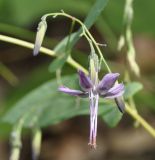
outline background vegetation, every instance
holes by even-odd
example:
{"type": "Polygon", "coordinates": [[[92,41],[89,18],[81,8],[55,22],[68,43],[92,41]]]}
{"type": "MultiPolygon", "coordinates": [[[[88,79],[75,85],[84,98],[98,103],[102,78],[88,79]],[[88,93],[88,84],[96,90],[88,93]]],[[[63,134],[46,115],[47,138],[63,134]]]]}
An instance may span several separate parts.
{"type": "MultiPolygon", "coordinates": [[[[0,58],[0,73],[1,77],[0,82],[0,113],[1,117],[0,126],[0,135],[1,139],[0,146],[0,153],[4,160],[9,158],[11,147],[18,146],[22,141],[22,148],[21,159],[31,159],[31,142],[32,144],[33,152],[37,155],[39,143],[39,138],[35,141],[35,137],[41,137],[40,128],[42,131],[42,141],[40,158],[45,160],[52,159],[107,159],[111,160],[132,159],[151,160],[155,158],[154,149],[154,139],[139,125],[126,113],[122,116],[117,109],[115,103],[100,102],[100,118],[98,134],[98,150],[93,152],[89,151],[87,144],[89,126],[89,122],[87,114],[89,113],[88,101],[79,101],[74,98],[58,93],[57,90],[60,80],[60,64],[59,71],[55,72],[58,66],[50,67],[55,58],[41,53],[37,57],[33,57],[31,49],[4,42],[3,37],[0,37],[0,45],[1,49],[0,58]],[[9,139],[11,133],[16,133],[18,136],[10,140],[9,139]]],[[[141,74],[138,76],[134,73],[135,68],[131,66],[128,60],[128,42],[120,52],[117,48],[120,35],[125,35],[126,26],[123,22],[125,0],[114,1],[114,0],[99,1],[89,0],[82,1],[64,0],[37,0],[32,1],[28,0],[23,1],[19,0],[10,1],[8,0],[0,0],[0,30],[1,34],[34,43],[35,39],[36,29],[42,15],[63,10],[67,13],[78,18],[83,21],[88,17],[87,25],[97,42],[102,43],[106,43],[108,47],[102,47],[103,54],[113,72],[117,72],[121,73],[121,79],[126,85],[125,99],[129,103],[137,107],[138,113],[148,121],[153,126],[155,122],[154,118],[155,110],[155,102],[154,98],[155,88],[154,83],[155,79],[154,70],[155,70],[154,61],[155,56],[154,51],[155,42],[154,39],[155,34],[154,9],[155,2],[151,0],[148,2],[144,0],[139,1],[135,0],[133,3],[134,15],[131,27],[133,34],[133,42],[136,52],[136,61],[140,69],[141,74]],[[99,5],[93,11],[91,9],[95,3],[99,5]]],[[[69,34],[71,21],[64,17],[59,17],[54,19],[48,18],[48,29],[44,40],[43,45],[56,53],[62,53],[64,46],[60,43],[63,38],[69,34]]],[[[81,38],[72,49],[71,54],[74,60],[86,68],[88,68],[88,57],[90,50],[89,46],[85,39],[81,38]]],[[[66,63],[61,70],[61,82],[69,86],[78,87],[78,80],[76,75],[77,69],[66,63]]],[[[103,64],[101,76],[108,72],[103,64]]],[[[80,26],[76,24],[73,31],[78,31],[80,26]]]]}

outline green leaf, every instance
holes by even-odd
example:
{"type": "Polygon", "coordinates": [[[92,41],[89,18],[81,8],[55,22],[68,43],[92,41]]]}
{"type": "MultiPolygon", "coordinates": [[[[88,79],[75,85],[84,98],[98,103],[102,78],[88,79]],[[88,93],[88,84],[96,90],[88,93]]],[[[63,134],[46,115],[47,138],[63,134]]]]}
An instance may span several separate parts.
{"type": "Polygon", "coordinates": [[[94,24],[96,20],[102,12],[107,4],[108,0],[96,0],[95,4],[93,5],[89,13],[88,14],[88,15],[85,20],[84,23],[85,24],[87,28],[89,28],[94,24]]]}
{"type": "Polygon", "coordinates": [[[124,98],[127,99],[133,96],[138,92],[141,90],[142,90],[143,86],[141,83],[137,82],[130,82],[132,83],[128,83],[125,87],[125,89],[124,98]]]}
{"type": "MultiPolygon", "coordinates": [[[[101,13],[105,7],[108,1],[109,0],[96,0],[95,4],[93,5],[84,22],[84,23],[88,29],[93,25],[98,17],[101,13]]],[[[65,51],[65,47],[67,43],[68,36],[66,37],[56,46],[54,50],[56,53],[63,52],[65,51]]],[[[82,29],[80,29],[80,30],[72,34],[70,40],[70,46],[71,48],[75,45],[78,40],[79,40],[82,29]]]]}
{"type": "Polygon", "coordinates": [[[67,59],[68,55],[62,55],[64,56],[60,56],[53,61],[50,65],[49,67],[49,71],[52,73],[56,71],[58,69],[62,68],[65,63],[67,59]]]}
{"type": "Polygon", "coordinates": [[[114,127],[118,124],[122,117],[122,114],[115,105],[110,105],[112,106],[106,107],[104,109],[104,114],[102,116],[103,120],[106,122],[109,127],[114,127]]]}
{"type": "MultiPolygon", "coordinates": [[[[24,126],[27,127],[31,127],[37,124],[37,125],[42,127],[48,125],[55,124],[62,121],[78,115],[88,115],[89,113],[89,100],[87,99],[78,99],[78,98],[63,94],[58,92],[58,85],[56,79],[53,80],[48,82],[47,82],[34,90],[28,94],[20,100],[9,110],[8,111],[3,118],[4,121],[10,123],[14,124],[18,122],[21,118],[26,117],[24,120],[24,126]]],[[[72,88],[77,88],[77,76],[73,75],[71,76],[62,77],[62,79],[63,83],[72,88]]],[[[100,102],[99,109],[99,114],[104,116],[108,113],[113,112],[113,109],[117,107],[116,106],[111,109],[111,104],[100,102]],[[110,111],[108,112],[107,113],[107,109],[110,108],[110,111]]]]}

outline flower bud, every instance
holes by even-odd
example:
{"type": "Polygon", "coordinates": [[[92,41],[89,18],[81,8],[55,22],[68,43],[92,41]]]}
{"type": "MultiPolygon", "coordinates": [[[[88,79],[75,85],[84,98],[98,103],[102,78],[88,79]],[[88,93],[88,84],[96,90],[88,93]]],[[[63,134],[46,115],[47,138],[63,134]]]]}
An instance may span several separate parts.
{"type": "Polygon", "coordinates": [[[47,24],[45,20],[42,20],[38,25],[36,37],[34,48],[33,53],[34,57],[35,56],[37,55],[41,47],[44,37],[47,27],[47,24]]]}
{"type": "Polygon", "coordinates": [[[32,145],[33,155],[32,155],[34,160],[38,159],[40,153],[41,143],[42,134],[40,129],[38,128],[34,128],[33,132],[33,136],[32,145]]]}
{"type": "Polygon", "coordinates": [[[91,42],[90,41],[91,53],[91,54],[89,58],[89,70],[90,78],[94,85],[96,85],[98,82],[98,76],[99,66],[99,62],[97,54],[96,55],[95,50],[91,42]]]}

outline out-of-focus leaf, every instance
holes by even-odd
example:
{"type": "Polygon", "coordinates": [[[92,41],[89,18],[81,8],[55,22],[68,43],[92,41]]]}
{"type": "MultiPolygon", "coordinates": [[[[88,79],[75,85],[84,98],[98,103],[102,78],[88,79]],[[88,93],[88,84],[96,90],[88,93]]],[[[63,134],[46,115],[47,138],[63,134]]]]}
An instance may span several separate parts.
{"type": "Polygon", "coordinates": [[[125,89],[124,98],[127,99],[133,96],[143,88],[143,85],[141,83],[137,82],[132,82],[128,84],[125,86],[125,89]]]}
{"type": "MultiPolygon", "coordinates": [[[[71,0],[50,0],[52,1],[46,0],[36,0],[38,1],[27,0],[23,1],[19,0],[12,0],[14,1],[6,0],[1,0],[0,3],[0,18],[1,22],[9,24],[20,26],[30,26],[35,23],[37,19],[48,12],[55,11],[60,11],[62,8],[66,13],[70,13],[72,15],[76,15],[76,17],[85,17],[88,12],[90,8],[90,7],[95,0],[79,0],[75,1],[71,0]]],[[[134,16],[133,27],[134,32],[143,33],[143,32],[148,33],[155,35],[155,23],[153,15],[155,14],[154,5],[155,7],[155,1],[150,1],[143,0],[139,1],[134,1],[134,8],[135,12],[134,16]],[[146,11],[148,12],[144,12],[144,7],[146,11]],[[146,19],[144,18],[147,17],[146,19]]],[[[109,1],[109,2],[103,13],[104,17],[104,19],[108,24],[113,31],[117,33],[121,31],[122,26],[122,22],[124,7],[124,0],[115,1],[113,0],[114,1],[109,1]]]]}
{"type": "Polygon", "coordinates": [[[54,72],[58,69],[62,68],[62,67],[65,63],[67,59],[68,55],[62,55],[64,56],[60,56],[53,61],[50,65],[49,68],[49,70],[52,74],[54,72]]]}
{"type": "MultiPolygon", "coordinates": [[[[58,92],[58,87],[57,82],[54,78],[54,80],[48,82],[39,87],[31,92],[20,100],[7,112],[3,118],[4,121],[7,122],[11,123],[15,123],[21,118],[26,116],[24,126],[30,127],[34,125],[36,122],[40,127],[45,126],[57,123],[75,116],[80,115],[84,115],[89,114],[89,104],[88,100],[84,99],[78,99],[74,97],[67,95],[58,92]]],[[[74,75],[72,76],[63,77],[62,79],[63,83],[70,87],[77,88],[77,76],[74,75]]],[[[99,114],[105,116],[107,112],[108,114],[113,111],[114,107],[110,109],[108,113],[106,109],[110,108],[113,105],[101,102],[100,105],[99,110],[99,114]]]]}
{"type": "MultiPolygon", "coordinates": [[[[134,18],[132,28],[134,32],[143,33],[150,33],[151,35],[154,34],[155,36],[154,27],[155,29],[155,24],[154,17],[151,15],[154,15],[155,11],[154,9],[155,1],[149,1],[149,2],[145,0],[140,0],[142,1],[134,1],[133,8],[134,6],[134,18]],[[144,13],[144,8],[148,11],[144,13]],[[144,14],[146,18],[144,21],[144,14]]],[[[110,1],[105,9],[104,14],[107,21],[108,19],[108,24],[111,26],[112,30],[116,32],[120,32],[121,29],[123,25],[122,26],[123,13],[124,9],[124,5],[125,1],[123,0],[119,0],[119,4],[118,1],[110,1]],[[114,15],[115,17],[115,18],[113,17],[114,15]]]]}
{"type": "Polygon", "coordinates": [[[94,24],[94,23],[99,16],[102,12],[107,4],[108,0],[96,0],[96,1],[92,7],[85,20],[84,23],[88,29],[89,28],[94,24]]]}
{"type": "Polygon", "coordinates": [[[108,126],[113,127],[114,127],[118,124],[122,117],[122,113],[120,113],[120,112],[116,106],[114,105],[112,105],[108,107],[105,106],[104,109],[104,114],[102,116],[103,120],[106,122],[108,126]]]}
{"type": "Polygon", "coordinates": [[[1,16],[0,18],[1,22],[9,23],[18,25],[19,26],[30,26],[34,21],[35,20],[44,14],[45,14],[52,11],[59,11],[62,9],[68,13],[72,13],[78,15],[85,15],[89,9],[90,5],[90,2],[88,1],[84,1],[62,0],[58,0],[60,1],[54,0],[50,0],[52,1],[46,0],[40,0],[34,1],[28,0],[24,1],[16,0],[12,1],[8,0],[1,0],[2,2],[0,5],[0,12],[1,16]]]}

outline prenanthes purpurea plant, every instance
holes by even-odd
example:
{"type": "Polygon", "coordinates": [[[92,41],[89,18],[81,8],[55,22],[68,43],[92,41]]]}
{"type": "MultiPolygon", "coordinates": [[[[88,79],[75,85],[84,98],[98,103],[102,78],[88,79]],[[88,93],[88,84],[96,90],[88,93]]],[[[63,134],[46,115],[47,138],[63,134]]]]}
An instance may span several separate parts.
{"type": "MultiPolygon", "coordinates": [[[[89,31],[90,26],[85,25],[85,23],[83,23],[78,19],[74,17],[63,12],[57,13],[51,13],[43,16],[42,21],[46,23],[39,23],[41,24],[38,29],[37,36],[35,44],[31,43],[18,39],[10,37],[4,35],[0,35],[0,40],[6,42],[32,49],[34,48],[34,55],[37,55],[39,51],[50,56],[58,57],[61,50],[64,55],[65,53],[62,46],[66,46],[66,42],[65,44],[60,42],[58,46],[62,49],[53,50],[42,47],[41,46],[47,27],[46,22],[46,16],[52,16],[54,17],[59,16],[63,16],[69,18],[74,21],[81,25],[81,29],[73,35],[71,33],[71,42],[73,42],[73,46],[78,41],[73,41],[80,38],[80,36],[84,36],[88,38],[92,43],[94,45],[95,49],[99,55],[100,60],[102,61],[109,74],[104,77],[101,81],[99,81],[98,77],[98,73],[100,69],[95,71],[96,61],[90,56],[90,65],[89,71],[82,66],[71,57],[71,54],[65,61],[73,67],[78,70],[79,75],[79,79],[84,79],[80,83],[82,90],[80,93],[83,94],[90,99],[90,109],[93,108],[90,112],[92,115],[92,120],[90,116],[90,144],[94,149],[96,146],[96,139],[92,136],[96,135],[97,129],[97,115],[97,108],[99,97],[108,98],[107,93],[113,90],[111,89],[118,85],[122,85],[117,82],[113,81],[113,85],[103,92],[99,91],[99,86],[100,82],[103,86],[103,81],[108,75],[113,74],[118,78],[118,73],[111,73],[111,71],[103,56],[98,44],[93,37],[89,31]],[[97,81],[95,82],[93,77],[97,77],[97,81]],[[90,83],[87,83],[87,79],[88,81],[90,83]],[[85,81],[86,79],[86,83],[84,83],[85,81]],[[87,84],[91,84],[91,86],[87,84]]],[[[19,103],[12,108],[16,110],[23,107],[19,114],[16,112],[18,118],[18,114],[23,116],[26,113],[30,113],[30,109],[26,108],[26,112],[24,109],[26,107],[28,107],[23,104],[30,104],[29,106],[36,109],[35,112],[41,108],[40,114],[46,119],[44,112],[48,105],[48,112],[50,116],[48,117],[52,117],[53,112],[49,112],[51,105],[49,108],[50,102],[46,107],[43,105],[45,104],[35,103],[46,99],[42,93],[40,97],[35,91],[35,93],[29,93],[30,96],[26,98],[25,97],[21,100],[19,100],[19,103]],[[23,110],[25,112],[23,115],[23,110]]],[[[132,108],[132,104],[126,101],[124,106],[124,102],[121,97],[113,97],[121,112],[124,110],[132,117],[136,120],[155,138],[155,129],[148,123],[132,108]]],[[[40,119],[38,117],[37,121],[39,126],[43,127],[44,123],[48,124],[55,124],[51,119],[42,124],[40,119]]],[[[27,127],[29,123],[24,118],[23,127],[27,127]]],[[[13,118],[15,119],[11,119],[11,123],[17,123],[17,118],[13,118]]],[[[41,94],[43,88],[38,87],[37,93],[41,90],[41,94]]],[[[36,142],[34,137],[34,149],[36,149],[36,142]]],[[[48,96],[52,99],[54,102],[58,102],[53,99],[51,95],[48,96]]],[[[52,92],[50,87],[48,87],[50,94],[52,92]]],[[[61,42],[65,42],[65,39],[69,39],[67,37],[61,42]]],[[[92,20],[95,16],[90,16],[92,20]]],[[[38,156],[38,148],[35,152],[36,152],[38,156]]],[[[66,119],[70,118],[67,114],[66,119]]],[[[56,92],[57,88],[56,86],[56,90],[52,90],[56,92]]],[[[93,13],[96,11],[94,8],[93,13]]],[[[114,94],[117,94],[116,90],[114,94]]],[[[9,120],[6,118],[10,123],[10,120],[9,120]]],[[[39,117],[38,115],[35,116],[39,117]]],[[[31,114],[33,118],[33,115],[31,114]]],[[[123,91],[123,86],[122,89],[123,91]]],[[[77,115],[79,114],[74,114],[77,115]]],[[[14,116],[9,116],[12,117],[14,116]]],[[[38,140],[37,143],[38,145],[38,140]]]]}
{"type": "MultiPolygon", "coordinates": [[[[147,123],[141,116],[132,109],[128,102],[125,102],[125,106],[124,103],[122,100],[122,98],[118,97],[119,98],[115,98],[115,100],[120,110],[125,107],[125,111],[132,117],[136,120],[145,128],[148,133],[154,137],[155,137],[155,132],[154,128],[147,123]]],[[[81,28],[85,31],[83,35],[87,34],[88,37],[91,41],[95,47],[97,51],[99,54],[100,58],[103,62],[104,66],[107,68],[108,72],[112,72],[111,71],[102,54],[97,42],[95,40],[87,28],[81,21],[76,18],[69,15],[65,13],[57,12],[59,13],[51,13],[45,16],[47,17],[49,15],[56,17],[57,16],[62,16],[70,18],[72,20],[74,20],[81,25],[81,28]]],[[[33,49],[34,47],[35,46],[31,43],[18,39],[10,37],[4,35],[0,35],[0,40],[6,42],[14,44],[21,46],[23,46],[27,48],[33,49]]],[[[82,66],[77,62],[70,56],[67,60],[66,60],[68,64],[69,64],[73,67],[79,70],[82,70],[87,76],[88,72],[83,66],[82,66]]],[[[42,47],[40,49],[39,47],[40,51],[41,52],[50,56],[58,57],[57,56],[57,51],[45,48],[46,47],[42,47]]]]}
{"type": "MultiPolygon", "coordinates": [[[[86,33],[87,29],[83,26],[83,30],[81,34],[81,36],[83,35],[88,41],[90,45],[91,49],[91,54],[89,58],[89,76],[85,75],[85,73],[81,70],[78,71],[79,77],[79,81],[82,91],[76,90],[71,89],[64,86],[59,87],[59,91],[66,93],[73,96],[85,97],[89,97],[90,103],[90,129],[89,144],[92,148],[96,148],[96,144],[97,126],[97,121],[98,105],[99,97],[105,98],[109,98],[115,99],[116,103],[117,104],[120,111],[122,112],[124,111],[124,107],[123,102],[120,98],[124,92],[124,85],[122,84],[118,84],[114,85],[119,75],[118,73],[109,73],[105,75],[101,81],[99,81],[98,77],[98,73],[100,69],[99,59],[97,53],[96,55],[95,50],[92,43],[92,40],[90,40],[89,33],[90,32],[86,33]]],[[[46,14],[48,15],[43,16],[41,20],[42,20],[39,24],[34,47],[34,55],[37,55],[40,49],[42,41],[46,31],[47,26],[46,21],[47,16],[51,14],[46,14]]],[[[76,19],[66,14],[69,18],[71,18],[75,21],[76,19]]],[[[103,60],[102,53],[100,53],[101,59],[102,60],[103,60]]],[[[82,24],[81,22],[77,20],[79,22],[82,24]]],[[[63,14],[65,14],[64,11],[63,14]]]]}

